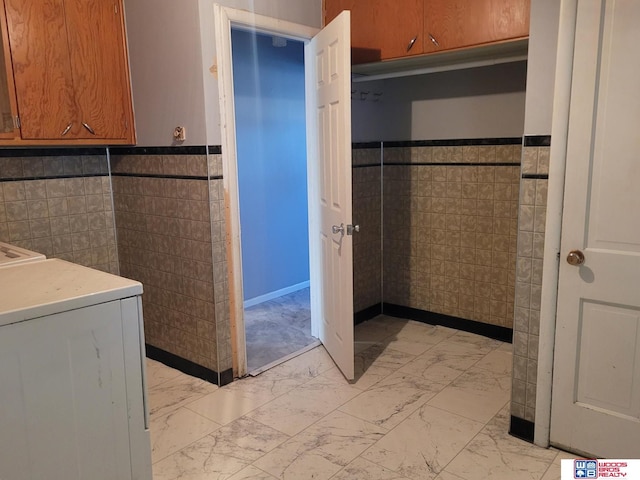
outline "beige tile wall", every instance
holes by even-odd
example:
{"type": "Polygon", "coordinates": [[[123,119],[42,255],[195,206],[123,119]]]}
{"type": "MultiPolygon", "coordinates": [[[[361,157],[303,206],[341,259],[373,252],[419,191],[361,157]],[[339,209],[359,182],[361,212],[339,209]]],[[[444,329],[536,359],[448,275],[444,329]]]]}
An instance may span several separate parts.
{"type": "Polygon", "coordinates": [[[522,172],[519,214],[515,301],[513,356],[513,376],[511,410],[511,415],[533,422],[535,418],[538,346],[540,323],[540,310],[542,275],[548,182],[548,178],[525,178],[529,176],[547,176],[549,171],[549,159],[550,147],[523,147],[522,172]]]}
{"type": "Polygon", "coordinates": [[[42,253],[51,258],[59,258],[112,273],[118,273],[118,260],[112,204],[111,185],[105,151],[102,155],[17,157],[0,158],[0,240],[42,253]]]}
{"type": "Polygon", "coordinates": [[[219,159],[208,160],[206,155],[113,155],[112,161],[114,200],[120,259],[121,275],[141,281],[146,291],[143,296],[146,340],[149,344],[216,372],[230,368],[230,356],[228,342],[228,303],[226,291],[226,270],[224,245],[224,224],[221,207],[222,180],[209,177],[209,172],[219,168],[219,159]],[[152,175],[160,176],[184,178],[157,178],[152,175]]]}
{"type": "Polygon", "coordinates": [[[352,173],[353,193],[353,223],[360,225],[360,232],[353,236],[354,312],[357,313],[382,302],[382,234],[381,229],[382,219],[381,148],[355,148],[352,153],[353,169],[352,173]]]}
{"type": "Polygon", "coordinates": [[[499,146],[417,147],[386,148],[384,152],[384,302],[511,328],[513,320],[514,302],[518,201],[521,145],[499,146]],[[489,165],[495,163],[513,163],[509,166],[489,165]]]}
{"type": "Polygon", "coordinates": [[[218,354],[219,372],[225,372],[232,368],[231,332],[230,327],[230,306],[229,299],[227,254],[226,250],[227,236],[224,193],[222,175],[222,154],[210,154],[208,158],[209,182],[210,217],[212,232],[212,256],[214,280],[214,295],[216,327],[218,338],[218,354]]]}

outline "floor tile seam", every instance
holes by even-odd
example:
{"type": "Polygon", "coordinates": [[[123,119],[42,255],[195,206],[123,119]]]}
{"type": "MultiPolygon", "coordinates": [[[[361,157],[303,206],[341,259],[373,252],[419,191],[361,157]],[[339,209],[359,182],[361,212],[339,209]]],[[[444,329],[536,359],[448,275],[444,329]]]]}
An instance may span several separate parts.
{"type": "MultiPolygon", "coordinates": [[[[379,386],[380,383],[388,379],[393,376],[397,376],[398,373],[422,380],[426,380],[424,378],[419,376],[399,371],[406,366],[410,362],[400,367],[379,380],[379,381],[371,385],[364,390],[363,393],[368,391],[374,388],[379,386]]],[[[437,392],[434,396],[439,393],[452,383],[455,379],[450,382],[444,385],[442,389],[437,392]]],[[[456,378],[456,379],[465,372],[463,371],[456,378]]],[[[443,383],[438,382],[433,382],[441,385],[443,383]]]]}
{"type": "Polygon", "coordinates": [[[376,361],[381,357],[377,357],[367,366],[370,367],[375,366],[379,366],[393,370],[394,372],[405,366],[418,357],[417,355],[408,354],[404,352],[398,352],[406,355],[410,355],[414,357],[403,363],[399,365],[396,363],[389,363],[381,359],[381,363],[376,364],[376,361]]]}
{"type": "MultiPolygon", "coordinates": [[[[430,365],[426,368],[423,370],[427,370],[430,368],[438,366],[442,366],[451,370],[458,372],[458,375],[445,385],[448,386],[450,385],[462,375],[467,372],[468,369],[462,369],[445,365],[440,364],[442,363],[435,363],[430,365]]],[[[408,364],[404,366],[399,370],[399,371],[406,367],[408,364]]],[[[407,372],[407,374],[412,375],[414,374],[412,374],[407,372]]],[[[420,377],[423,378],[425,377],[420,377]]]]}
{"type": "MultiPolygon", "coordinates": [[[[465,452],[471,443],[472,443],[478,438],[482,436],[491,440],[495,447],[495,450],[499,452],[501,457],[506,453],[512,455],[520,455],[512,452],[502,452],[498,445],[496,438],[486,431],[487,427],[490,422],[488,422],[467,444],[458,453],[442,470],[443,471],[456,460],[457,457],[465,452]]],[[[541,480],[554,463],[556,456],[548,464],[546,469],[542,473],[539,478],[541,480]]],[[[533,457],[535,461],[542,462],[546,461],[537,457],[533,457]]],[[[446,472],[464,479],[466,477],[461,477],[461,476],[452,472],[446,472]]],[[[510,435],[505,431],[504,433],[507,438],[510,435]]],[[[533,445],[528,444],[523,446],[526,446],[532,447],[533,445]]]]}
{"type": "Polygon", "coordinates": [[[472,371],[475,367],[483,372],[491,374],[493,379],[496,380],[501,379],[505,379],[509,380],[509,386],[511,383],[512,377],[512,373],[506,374],[500,374],[490,370],[480,367],[476,367],[476,363],[463,372],[463,376],[465,374],[475,375],[473,374],[477,372],[472,371]]]}
{"type": "MultiPolygon", "coordinates": [[[[369,425],[375,429],[388,430],[383,427],[378,426],[368,421],[355,416],[345,412],[340,411],[338,407],[333,410],[315,421],[311,424],[306,427],[302,430],[293,435],[285,434],[290,437],[279,445],[279,446],[291,440],[294,440],[296,437],[301,435],[316,425],[323,420],[336,412],[338,412],[351,418],[358,421],[363,422],[369,425]]],[[[361,451],[360,455],[369,448],[378,442],[376,441],[362,452],[361,451]]],[[[383,438],[389,432],[385,432],[381,438],[383,438]]],[[[281,431],[274,427],[269,427],[279,431],[281,431]]],[[[276,449],[274,448],[272,451],[276,449]]]]}
{"type": "MultiPolygon", "coordinates": [[[[223,390],[224,387],[221,388],[213,392],[207,394],[184,405],[186,409],[187,408],[191,411],[205,417],[205,418],[209,419],[209,418],[196,411],[189,408],[189,406],[207,396],[219,391],[232,394],[236,393],[235,394],[245,400],[251,401],[254,398],[250,395],[245,395],[243,391],[229,390],[223,390]]],[[[257,406],[250,411],[243,414],[243,415],[247,414],[256,409],[259,408],[277,398],[282,395],[271,398],[257,406]]],[[[218,422],[214,419],[210,419],[211,421],[218,422]]]]}
{"type": "MultiPolygon", "coordinates": [[[[475,368],[503,377],[503,376],[507,376],[511,378],[513,374],[512,370],[507,374],[503,374],[494,370],[485,367],[479,366],[478,367],[477,363],[468,368],[475,368]]],[[[468,371],[468,370],[469,369],[465,370],[468,371]]]]}
{"type": "Polygon", "coordinates": [[[252,462],[252,463],[245,467],[244,467],[239,471],[233,474],[232,476],[234,476],[250,466],[258,470],[266,475],[270,478],[277,479],[277,477],[259,467],[252,462]]]}
{"type": "MultiPolygon", "coordinates": [[[[439,382],[438,381],[425,379],[424,377],[407,372],[399,372],[404,366],[402,368],[393,373],[397,374],[400,373],[404,375],[424,381],[428,381],[434,384],[443,385],[442,389],[435,393],[434,396],[441,392],[445,388],[452,384],[459,376],[467,371],[461,371],[457,369],[453,368],[451,369],[458,371],[459,375],[447,383],[439,382]]],[[[387,378],[389,377],[385,377],[385,379],[387,378]]]]}
{"type": "MultiPolygon", "coordinates": [[[[405,354],[412,355],[417,358],[418,357],[428,352],[437,345],[442,342],[438,342],[438,343],[430,345],[427,349],[422,352],[418,354],[413,354],[393,347],[391,343],[385,346],[385,351],[388,347],[388,349],[405,354]]],[[[412,344],[423,345],[419,342],[418,342],[407,340],[398,340],[400,341],[404,341],[408,343],[414,343],[412,344]]]]}
{"type": "MultiPolygon", "coordinates": [[[[453,463],[459,455],[461,455],[476,438],[483,433],[489,423],[497,416],[504,406],[492,417],[492,418],[481,427],[451,459],[447,464],[443,466],[441,470],[438,473],[438,475],[445,471],[447,467],[453,463]]],[[[456,413],[454,415],[482,424],[482,422],[472,419],[456,413]]],[[[430,406],[432,407],[446,412],[450,414],[454,413],[441,408],[430,406]]],[[[463,479],[461,480],[465,480],[467,479],[451,472],[446,472],[463,479]]]]}
{"type": "MultiPolygon", "coordinates": [[[[486,358],[487,356],[496,351],[499,351],[496,349],[494,349],[489,352],[483,356],[472,365],[467,368],[466,371],[467,371],[477,366],[477,364],[486,358]]],[[[492,373],[499,374],[487,368],[481,367],[483,366],[478,366],[479,369],[492,373]]],[[[513,373],[513,367],[510,372],[508,374],[509,377],[511,377],[513,373]]],[[[513,365],[512,361],[511,364],[513,365]]]]}
{"type": "MultiPolygon", "coordinates": [[[[208,393],[200,394],[192,399],[188,399],[186,402],[183,400],[171,405],[171,408],[168,406],[162,408],[159,410],[167,410],[158,416],[163,416],[167,414],[173,413],[183,407],[196,401],[213,392],[208,393]]],[[[158,415],[157,412],[155,414],[150,407],[149,414],[151,419],[154,415],[158,415]]],[[[211,421],[216,421],[206,418],[211,421]]]]}
{"type": "MultiPolygon", "coordinates": [[[[359,387],[354,383],[351,382],[355,382],[355,380],[351,381],[352,380],[345,380],[349,386],[350,386],[360,391],[361,392],[367,391],[359,387]]],[[[328,380],[332,380],[330,376],[324,375],[332,370],[330,369],[329,369],[319,375],[318,376],[318,377],[322,377],[328,380]]],[[[342,373],[338,370],[338,372],[342,373]]]]}
{"type": "MultiPolygon", "coordinates": [[[[540,478],[542,479],[550,472],[553,467],[555,463],[563,452],[564,451],[558,451],[555,458],[554,458],[540,478]]],[[[552,447],[548,447],[548,449],[553,451],[555,449],[552,447]]],[[[561,461],[559,464],[560,470],[561,468],[561,461]]],[[[541,447],[539,448],[543,448],[545,447],[541,447]]]]}
{"type": "MultiPolygon", "coordinates": [[[[403,411],[406,415],[400,420],[399,420],[397,424],[392,427],[386,427],[372,422],[364,418],[358,417],[357,415],[351,414],[342,410],[338,410],[342,413],[347,414],[351,416],[375,425],[380,428],[387,430],[385,435],[389,433],[401,423],[405,421],[409,417],[418,410],[438,393],[434,393],[430,398],[424,400],[420,399],[413,404],[410,408],[403,411]]],[[[392,417],[388,417],[389,420],[392,417]]],[[[340,408],[344,406],[343,404],[340,408]]]]}
{"type": "MultiPolygon", "coordinates": [[[[428,404],[428,402],[421,405],[409,415],[392,428],[377,441],[366,449],[359,455],[361,456],[374,447],[397,428],[399,428],[402,424],[408,420],[409,416],[428,404]]],[[[412,480],[423,480],[408,476],[402,473],[374,460],[365,458],[364,459],[393,472],[400,476],[408,478],[412,480]]],[[[455,413],[440,408],[429,405],[430,408],[442,411],[450,415],[457,416],[466,420],[470,420],[481,425],[483,423],[455,413]]],[[[471,441],[474,438],[486,427],[485,423],[479,430],[451,460],[447,465],[453,461],[466,447],[471,441]]],[[[440,470],[436,476],[445,470],[446,466],[440,470]]]]}
{"type": "MultiPolygon", "coordinates": [[[[351,397],[339,405],[333,408],[326,414],[321,418],[323,418],[328,415],[334,412],[355,398],[356,398],[364,392],[363,392],[358,389],[358,393],[355,395],[351,397]]],[[[301,395],[300,395],[300,398],[301,396],[303,401],[305,396],[301,395]]],[[[296,399],[292,399],[294,400],[298,400],[297,397],[296,399]]],[[[346,412],[341,412],[344,413],[346,412]]]]}
{"type": "Polygon", "coordinates": [[[209,436],[213,433],[219,429],[220,428],[218,428],[204,435],[193,441],[187,445],[161,458],[152,462],[152,466],[174,455],[178,454],[184,450],[188,449],[190,447],[194,444],[200,441],[209,436]]]}
{"type": "Polygon", "coordinates": [[[501,406],[499,410],[488,420],[485,422],[461,414],[457,412],[450,411],[443,407],[436,406],[429,403],[433,398],[426,403],[431,407],[439,409],[448,413],[451,414],[457,415],[466,419],[479,423],[484,423],[485,426],[494,419],[494,418],[506,405],[510,404],[510,397],[505,404],[501,406]]]}
{"type": "MultiPolygon", "coordinates": [[[[174,380],[180,376],[189,377],[189,376],[180,372],[179,374],[172,377],[168,379],[166,379],[159,383],[152,386],[148,386],[148,391],[150,392],[167,383],[174,380]]],[[[147,372],[147,377],[148,379],[149,375],[147,372]]]]}
{"type": "MultiPolygon", "coordinates": [[[[176,413],[181,409],[184,409],[204,419],[209,422],[216,424],[220,428],[225,425],[219,423],[219,422],[193,410],[188,407],[192,403],[182,405],[175,410],[170,412],[164,413],[156,418],[158,419],[163,418],[176,413]]],[[[157,419],[155,418],[151,418],[150,421],[152,423],[157,419]]],[[[198,400],[197,398],[194,402],[198,400]]]]}
{"type": "MultiPolygon", "coordinates": [[[[187,445],[165,456],[158,460],[154,460],[153,463],[154,465],[165,459],[182,451],[190,447],[194,444],[198,442],[211,435],[222,427],[224,427],[216,422],[212,421],[212,422],[219,426],[211,431],[196,439],[187,445]]],[[[209,418],[203,417],[207,420],[211,421],[209,418]]],[[[195,411],[194,413],[198,414],[195,411]]]]}
{"type": "Polygon", "coordinates": [[[209,417],[201,413],[196,411],[189,407],[192,403],[195,403],[195,401],[181,407],[207,420],[217,424],[221,426],[219,427],[221,428],[227,425],[228,425],[234,421],[238,419],[237,418],[232,420],[229,422],[222,424],[216,420],[209,417]]]}
{"type": "MultiPolygon", "coordinates": [[[[286,438],[278,443],[269,450],[264,452],[258,457],[253,460],[251,460],[249,464],[242,468],[240,471],[250,465],[260,469],[261,471],[265,471],[253,464],[265,456],[272,452],[285,443],[294,437],[275,428],[265,424],[258,420],[244,415],[236,419],[225,426],[227,426],[236,421],[241,419],[250,420],[254,422],[259,423],[263,428],[274,430],[283,435],[288,438],[286,438]]],[[[238,445],[238,450],[248,450],[238,445]]],[[[216,431],[214,431],[205,436],[210,436],[216,431]]],[[[264,472],[270,475],[272,475],[268,472],[264,472]]],[[[239,472],[235,472],[234,475],[239,472]]],[[[203,436],[200,440],[202,440],[203,436]]]]}

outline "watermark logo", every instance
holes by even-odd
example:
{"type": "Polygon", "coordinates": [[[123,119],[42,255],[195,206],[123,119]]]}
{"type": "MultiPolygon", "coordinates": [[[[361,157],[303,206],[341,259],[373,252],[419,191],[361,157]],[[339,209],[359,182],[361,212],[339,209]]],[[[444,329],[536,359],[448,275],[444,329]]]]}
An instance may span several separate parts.
{"type": "Polygon", "coordinates": [[[579,479],[591,479],[598,478],[598,462],[595,460],[574,460],[574,478],[579,479]]]}
{"type": "Polygon", "coordinates": [[[582,479],[603,479],[618,478],[640,480],[640,459],[629,459],[625,460],[611,459],[604,460],[598,459],[563,459],[561,462],[561,480],[582,479]]]}

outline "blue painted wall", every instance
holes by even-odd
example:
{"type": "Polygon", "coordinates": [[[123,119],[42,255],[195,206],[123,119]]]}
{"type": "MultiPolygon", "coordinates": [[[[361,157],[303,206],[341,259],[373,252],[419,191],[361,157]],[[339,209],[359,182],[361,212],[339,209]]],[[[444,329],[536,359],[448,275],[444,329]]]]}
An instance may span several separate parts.
{"type": "Polygon", "coordinates": [[[272,45],[272,37],[233,29],[232,34],[232,45],[238,163],[244,292],[245,301],[310,280],[309,271],[304,82],[304,55],[302,42],[288,41],[286,47],[277,48],[272,45]]]}

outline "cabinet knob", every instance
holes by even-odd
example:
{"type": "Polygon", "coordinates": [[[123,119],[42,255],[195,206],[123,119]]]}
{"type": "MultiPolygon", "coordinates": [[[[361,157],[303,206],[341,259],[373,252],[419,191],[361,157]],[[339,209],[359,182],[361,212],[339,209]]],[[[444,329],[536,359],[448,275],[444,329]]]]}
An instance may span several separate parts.
{"type": "Polygon", "coordinates": [[[412,48],[417,40],[418,36],[417,34],[416,36],[411,39],[407,47],[407,52],[409,52],[412,48]]]}
{"type": "Polygon", "coordinates": [[[83,122],[82,124],[85,129],[89,131],[92,135],[96,135],[95,131],[86,123],[83,122]]]}
{"type": "Polygon", "coordinates": [[[71,129],[73,124],[71,121],[62,132],[61,135],[61,136],[65,136],[71,129]]]}
{"type": "Polygon", "coordinates": [[[440,46],[439,43],[435,37],[430,33],[428,34],[431,41],[436,47],[438,47],[440,46]]]}

